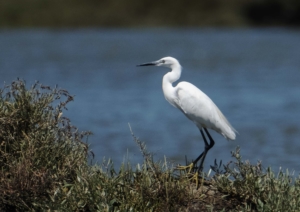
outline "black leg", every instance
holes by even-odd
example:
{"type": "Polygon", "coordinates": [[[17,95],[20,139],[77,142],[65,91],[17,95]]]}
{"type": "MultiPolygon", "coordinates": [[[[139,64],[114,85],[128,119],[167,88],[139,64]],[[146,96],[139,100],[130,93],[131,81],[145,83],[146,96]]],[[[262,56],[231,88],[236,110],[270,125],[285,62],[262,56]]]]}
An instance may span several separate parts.
{"type": "Polygon", "coordinates": [[[202,129],[200,129],[201,134],[203,138],[205,144],[205,148],[203,152],[199,155],[193,163],[196,164],[200,159],[200,164],[198,168],[198,172],[203,170],[203,165],[207,152],[213,147],[215,143],[211,136],[206,128],[203,128],[205,131],[210,141],[209,145],[208,143],[202,129]]]}
{"type": "Polygon", "coordinates": [[[211,149],[213,147],[215,143],[210,134],[206,128],[204,128],[205,131],[208,136],[210,141],[210,145],[209,145],[211,149]]]}
{"type": "MultiPolygon", "coordinates": [[[[209,146],[208,141],[207,143],[206,137],[205,137],[203,132],[201,128],[200,130],[201,134],[203,138],[205,145],[205,149],[206,147],[207,146],[209,146]]],[[[195,164],[199,161],[200,157],[201,159],[203,155],[205,151],[205,150],[196,158],[196,160],[192,162],[195,164]]]]}

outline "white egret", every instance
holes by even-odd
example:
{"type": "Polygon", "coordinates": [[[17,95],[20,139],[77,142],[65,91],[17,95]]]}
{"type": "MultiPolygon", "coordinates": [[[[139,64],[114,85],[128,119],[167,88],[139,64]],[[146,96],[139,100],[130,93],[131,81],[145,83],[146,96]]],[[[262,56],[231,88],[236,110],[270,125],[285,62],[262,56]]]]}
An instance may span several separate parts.
{"type": "Polygon", "coordinates": [[[235,140],[236,136],[236,131],[230,124],[223,114],[209,97],[195,86],[193,84],[186,82],[182,82],[178,83],[175,87],[171,84],[180,79],[182,69],[180,64],[175,58],[171,57],[165,57],[161,59],[153,62],[137,65],[140,66],[161,66],[166,67],[172,70],[163,76],[162,87],[165,98],[170,104],[177,108],[189,119],[198,127],[200,131],[204,141],[205,145],[204,151],[188,166],[182,166],[178,168],[184,169],[189,168],[189,173],[190,171],[200,159],[200,164],[196,173],[196,182],[198,179],[198,172],[202,171],[205,158],[208,151],[213,147],[215,143],[208,131],[207,128],[212,129],[224,136],[228,140],[235,140]],[[209,139],[210,143],[208,143],[206,138],[204,132],[206,133],[209,139]]]}

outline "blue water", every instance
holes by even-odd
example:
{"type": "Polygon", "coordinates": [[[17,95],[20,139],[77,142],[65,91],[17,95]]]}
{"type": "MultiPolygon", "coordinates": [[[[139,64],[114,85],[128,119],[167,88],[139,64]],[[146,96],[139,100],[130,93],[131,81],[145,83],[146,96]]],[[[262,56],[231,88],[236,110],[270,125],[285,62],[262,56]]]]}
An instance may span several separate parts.
{"type": "Polygon", "coordinates": [[[275,171],[280,167],[299,172],[300,144],[300,31],[281,29],[165,29],[115,30],[93,29],[71,30],[0,30],[0,62],[1,84],[10,82],[18,77],[26,80],[29,86],[37,80],[44,84],[66,89],[75,96],[75,101],[70,103],[64,115],[70,118],[73,124],[81,130],[90,130],[95,134],[88,139],[97,161],[101,162],[103,158],[112,158],[117,167],[127,155],[133,164],[142,162],[142,157],[131,136],[128,124],[129,122],[135,135],[147,144],[148,149],[154,153],[157,160],[161,160],[165,157],[174,164],[184,164],[186,154],[189,160],[196,158],[203,151],[203,142],[200,134],[195,125],[164,99],[161,88],[161,80],[167,69],[155,67],[136,67],[137,64],[153,61],[165,56],[175,56],[184,68],[181,79],[193,83],[208,95],[218,106],[239,133],[236,141],[229,142],[217,133],[211,132],[217,143],[208,154],[205,164],[207,170],[215,158],[226,163],[231,160],[230,151],[240,146],[243,159],[250,160],[253,164],[262,159],[264,166],[272,166],[275,171]]]}

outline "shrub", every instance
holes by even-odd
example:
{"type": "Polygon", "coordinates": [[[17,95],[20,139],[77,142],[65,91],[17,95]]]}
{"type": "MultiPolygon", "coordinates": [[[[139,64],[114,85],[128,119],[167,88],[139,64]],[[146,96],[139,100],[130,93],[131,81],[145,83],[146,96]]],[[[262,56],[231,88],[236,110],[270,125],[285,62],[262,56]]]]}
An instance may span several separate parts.
{"type": "Polygon", "coordinates": [[[21,80],[17,80],[0,91],[0,151],[0,210],[6,210],[11,209],[24,210],[29,209],[44,202],[49,201],[49,193],[52,193],[56,186],[63,181],[71,183],[76,179],[76,171],[82,166],[87,166],[88,145],[81,140],[90,133],[88,132],[79,133],[76,127],[72,126],[69,119],[62,116],[63,111],[67,103],[72,101],[73,97],[66,91],[61,89],[51,89],[36,82],[30,89],[26,89],[25,82],[21,80]]]}
{"type": "Polygon", "coordinates": [[[278,211],[299,211],[300,205],[300,180],[287,171],[285,173],[281,171],[276,175],[270,168],[264,169],[260,162],[254,165],[247,161],[242,161],[239,149],[231,153],[235,160],[223,166],[216,163],[211,169],[217,173],[211,177],[203,172],[198,189],[190,179],[191,173],[177,171],[168,163],[166,159],[162,162],[154,162],[152,154],[147,151],[145,144],[132,134],[144,157],[142,165],[138,164],[134,167],[126,160],[122,165],[120,170],[116,171],[111,160],[105,161],[101,164],[90,165],[87,160],[94,155],[88,150],[87,139],[91,132],[79,132],[63,114],[66,106],[73,98],[67,91],[56,88],[52,89],[36,82],[31,88],[27,89],[24,81],[18,80],[0,90],[0,211],[144,211],[278,211]]]}
{"type": "Polygon", "coordinates": [[[215,186],[228,197],[237,199],[244,205],[243,209],[246,211],[299,211],[300,207],[300,178],[295,176],[288,171],[284,172],[282,170],[276,175],[270,168],[264,169],[260,161],[253,166],[249,161],[242,161],[239,147],[231,154],[237,161],[229,163],[224,167],[225,171],[214,176],[215,186]]]}

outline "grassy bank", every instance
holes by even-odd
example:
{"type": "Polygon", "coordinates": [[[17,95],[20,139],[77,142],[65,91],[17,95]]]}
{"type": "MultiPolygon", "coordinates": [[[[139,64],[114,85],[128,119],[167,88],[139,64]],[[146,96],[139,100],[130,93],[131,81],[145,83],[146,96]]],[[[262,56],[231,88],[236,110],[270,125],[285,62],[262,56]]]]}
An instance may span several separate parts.
{"type": "Polygon", "coordinates": [[[258,0],[254,1],[238,0],[234,0],[194,1],[188,2],[181,0],[176,1],[164,0],[157,2],[150,0],[138,1],[140,0],[114,0],[110,1],[106,0],[88,0],[84,1],[80,0],[2,0],[0,3],[0,27],[150,27],[167,26],[186,27],[209,26],[300,26],[300,3],[296,0],[258,0]]]}
{"type": "Polygon", "coordinates": [[[178,171],[167,161],[156,162],[147,150],[145,144],[133,135],[134,140],[140,149],[144,159],[141,164],[132,165],[126,160],[119,170],[114,169],[113,162],[109,160],[93,166],[89,162],[93,156],[86,142],[90,132],[79,132],[63,114],[67,104],[74,99],[67,91],[42,85],[37,83],[28,88],[23,80],[18,80],[0,90],[0,96],[0,211],[7,211],[169,211],[299,211],[300,205],[300,178],[287,172],[274,173],[270,168],[265,168],[259,163],[253,165],[242,160],[238,149],[232,152],[233,160],[225,165],[217,164],[213,167],[213,173],[208,174],[204,173],[197,188],[194,182],[190,181],[190,174],[178,171]]]}

